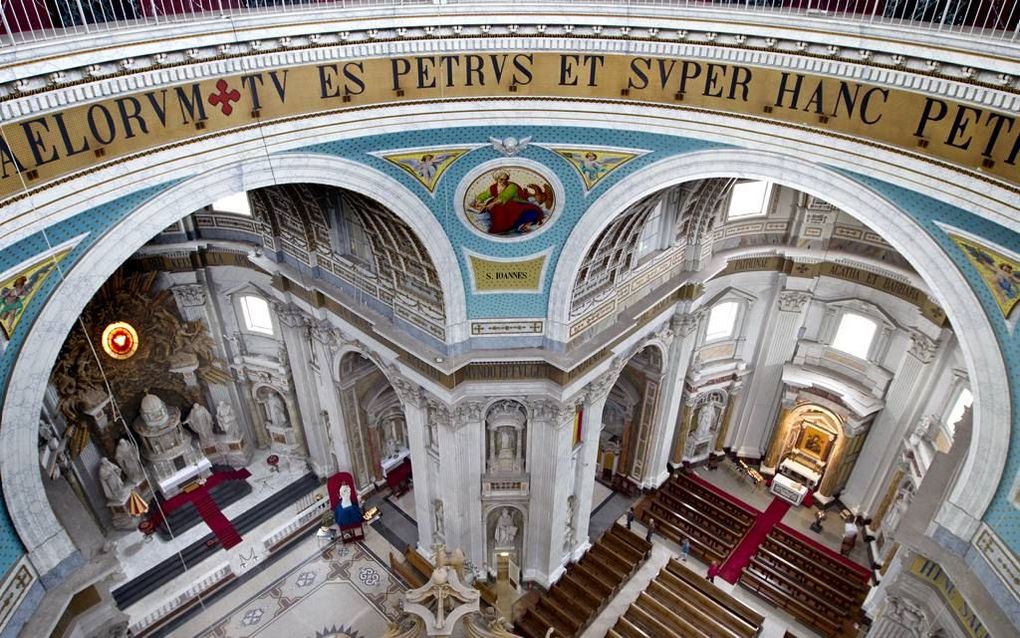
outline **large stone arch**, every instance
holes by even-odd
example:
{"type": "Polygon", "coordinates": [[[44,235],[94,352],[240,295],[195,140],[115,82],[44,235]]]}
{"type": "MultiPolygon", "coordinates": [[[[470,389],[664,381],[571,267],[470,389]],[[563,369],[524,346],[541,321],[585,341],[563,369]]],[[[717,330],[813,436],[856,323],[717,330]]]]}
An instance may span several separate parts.
{"type": "Polygon", "coordinates": [[[614,217],[639,199],[666,187],[691,180],[719,177],[769,179],[826,200],[870,226],[899,251],[926,281],[950,319],[963,350],[975,391],[973,440],[958,478],[936,519],[943,527],[966,542],[973,536],[1001,481],[1005,466],[1012,419],[1010,404],[1001,398],[1010,396],[1005,364],[995,333],[974,291],[950,257],[924,229],[890,201],[859,182],[826,167],[776,152],[742,149],[720,149],[692,153],[663,160],[624,178],[596,200],[566,241],[576,249],[564,252],[555,270],[547,313],[551,338],[566,341],[572,290],[584,256],[614,217]]]}
{"type": "Polygon", "coordinates": [[[45,576],[62,565],[51,577],[58,580],[66,570],[74,569],[80,560],[68,535],[54,515],[45,494],[37,461],[38,425],[44,390],[59,349],[87,302],[118,267],[159,232],[199,206],[235,192],[284,183],[313,183],[342,187],[375,198],[384,197],[388,207],[411,227],[433,257],[445,298],[448,331],[454,334],[466,324],[465,293],[453,248],[441,225],[413,193],[382,173],[352,161],[324,155],[294,153],[270,157],[253,157],[187,179],[147,201],[102,235],[72,268],[62,273],[63,279],[48,298],[19,350],[32,356],[18,356],[12,369],[2,413],[4,427],[0,428],[0,471],[8,513],[36,569],[45,576]]]}

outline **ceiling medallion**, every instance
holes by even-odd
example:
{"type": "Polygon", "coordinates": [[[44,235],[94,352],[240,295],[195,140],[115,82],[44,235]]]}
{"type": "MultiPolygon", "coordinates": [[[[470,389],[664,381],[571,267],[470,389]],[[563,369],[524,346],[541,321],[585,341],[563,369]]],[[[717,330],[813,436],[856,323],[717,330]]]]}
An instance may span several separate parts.
{"type": "Polygon", "coordinates": [[[102,346],[104,351],[113,358],[121,360],[129,358],[134,355],[138,347],[138,334],[134,327],[125,322],[116,322],[108,325],[104,330],[102,336],[102,346]]]}

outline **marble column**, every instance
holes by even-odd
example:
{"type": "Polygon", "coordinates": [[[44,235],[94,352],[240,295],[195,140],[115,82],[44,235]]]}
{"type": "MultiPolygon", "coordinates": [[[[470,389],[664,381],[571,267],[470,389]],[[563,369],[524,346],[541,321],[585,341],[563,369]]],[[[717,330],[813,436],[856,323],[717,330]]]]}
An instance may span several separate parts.
{"type": "Polygon", "coordinates": [[[678,465],[682,463],[685,450],[687,437],[690,431],[695,412],[693,400],[693,396],[687,396],[683,402],[682,409],[678,416],[673,445],[670,460],[671,464],[678,465]]]}
{"type": "Polygon", "coordinates": [[[528,460],[531,483],[527,543],[525,550],[525,577],[548,588],[561,576],[571,555],[564,550],[563,535],[566,521],[568,497],[575,493],[575,459],[572,447],[572,430],[569,426],[575,417],[574,407],[552,399],[538,399],[529,402],[529,417],[528,426],[532,452],[528,460]]]}
{"type": "Polygon", "coordinates": [[[292,423],[292,427],[300,428],[303,432],[305,443],[309,453],[309,465],[319,478],[327,477],[333,464],[330,447],[320,417],[322,408],[319,402],[320,390],[320,382],[316,375],[317,369],[312,364],[312,345],[308,328],[310,317],[295,308],[283,308],[278,311],[278,317],[282,332],[299,411],[301,415],[301,421],[292,423]]]}
{"type": "Polygon", "coordinates": [[[812,296],[807,291],[783,290],[778,293],[776,309],[762,334],[754,369],[750,377],[747,399],[734,432],[733,446],[738,456],[759,457],[774,426],[782,380],[783,365],[791,359],[795,351],[806,308],[812,296]]]}
{"type": "Polygon", "coordinates": [[[604,407],[616,377],[608,378],[604,375],[588,385],[584,400],[584,417],[582,427],[582,443],[578,461],[576,484],[577,512],[575,546],[572,550],[571,560],[578,560],[590,546],[589,528],[597,466],[597,460],[604,407]]]}
{"type": "Polygon", "coordinates": [[[899,365],[885,395],[885,406],[874,420],[859,458],[867,461],[867,467],[862,463],[853,472],[840,498],[851,510],[870,518],[878,507],[900,456],[902,444],[915,420],[911,416],[919,410],[921,398],[925,393],[919,391],[927,382],[934,368],[931,364],[934,360],[938,347],[937,343],[921,333],[913,331],[910,336],[910,343],[899,365]]]}
{"type": "MultiPolygon", "coordinates": [[[[436,540],[434,533],[433,499],[434,495],[432,490],[433,478],[429,476],[432,466],[427,448],[428,405],[422,388],[404,377],[391,374],[389,379],[401,402],[406,425],[407,441],[414,478],[414,492],[415,516],[418,532],[418,547],[424,555],[429,555],[436,540]]],[[[445,519],[445,503],[442,513],[445,519]]]]}
{"type": "Polygon", "coordinates": [[[671,317],[669,331],[671,335],[667,356],[666,367],[659,399],[659,413],[648,450],[648,461],[644,469],[640,483],[641,488],[656,488],[668,478],[667,461],[671,461],[671,445],[674,440],[678,415],[681,409],[684,383],[697,335],[697,320],[693,314],[681,313],[671,317]]]}
{"type": "Polygon", "coordinates": [[[739,381],[732,384],[728,390],[728,400],[723,415],[720,420],[720,423],[716,437],[712,456],[719,456],[723,455],[726,444],[726,440],[733,415],[738,412],[739,408],[738,404],[741,398],[743,389],[743,384],[739,381]]]}
{"type": "Polygon", "coordinates": [[[466,556],[479,568],[485,564],[485,524],[482,513],[481,479],[484,468],[484,402],[467,399],[456,404],[451,411],[451,419],[439,425],[439,456],[453,465],[438,473],[437,488],[433,498],[443,501],[444,531],[447,548],[452,549],[461,548],[466,556]]]}

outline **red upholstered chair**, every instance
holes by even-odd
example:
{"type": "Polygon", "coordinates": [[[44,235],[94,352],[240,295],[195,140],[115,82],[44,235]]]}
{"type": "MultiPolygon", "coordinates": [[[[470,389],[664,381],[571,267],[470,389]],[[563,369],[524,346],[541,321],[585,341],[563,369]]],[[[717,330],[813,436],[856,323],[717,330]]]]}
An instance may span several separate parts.
{"type": "MultiPolygon", "coordinates": [[[[341,501],[339,491],[342,485],[348,485],[351,490],[351,504],[357,507],[360,513],[360,506],[353,476],[345,471],[331,475],[327,481],[327,489],[330,500],[330,509],[335,512],[341,501]]],[[[341,534],[341,538],[344,543],[364,539],[363,522],[359,514],[357,522],[343,522],[337,516],[337,523],[341,534]]]]}

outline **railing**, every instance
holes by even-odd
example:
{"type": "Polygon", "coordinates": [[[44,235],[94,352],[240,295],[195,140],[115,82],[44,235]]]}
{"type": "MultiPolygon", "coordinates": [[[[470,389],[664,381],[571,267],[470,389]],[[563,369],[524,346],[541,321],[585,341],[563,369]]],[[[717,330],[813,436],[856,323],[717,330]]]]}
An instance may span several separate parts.
{"type": "MultiPolygon", "coordinates": [[[[490,3],[508,8],[504,0],[0,0],[3,9],[0,27],[0,46],[59,39],[68,36],[167,24],[269,13],[311,13],[328,9],[387,7],[431,7],[438,11],[445,5],[490,3]]],[[[866,24],[894,24],[938,32],[961,33],[1004,40],[1016,40],[1020,26],[1020,0],[745,0],[741,1],[641,0],[586,0],[578,4],[702,9],[781,14],[804,14],[823,19],[841,20],[866,24]]],[[[570,2],[560,1],[550,5],[567,6],[570,2]]]]}
{"type": "Polygon", "coordinates": [[[175,596],[168,599],[161,605],[131,626],[132,635],[137,636],[151,628],[166,621],[169,617],[178,613],[184,608],[197,602],[200,597],[221,584],[234,575],[229,563],[224,563],[216,568],[175,596]]]}

